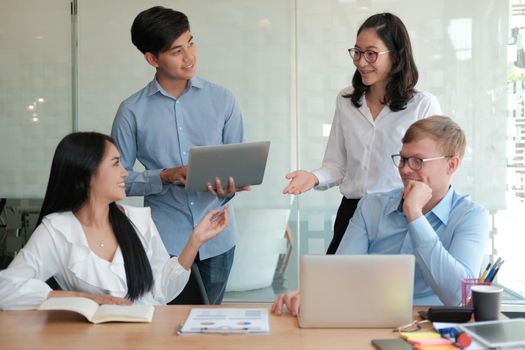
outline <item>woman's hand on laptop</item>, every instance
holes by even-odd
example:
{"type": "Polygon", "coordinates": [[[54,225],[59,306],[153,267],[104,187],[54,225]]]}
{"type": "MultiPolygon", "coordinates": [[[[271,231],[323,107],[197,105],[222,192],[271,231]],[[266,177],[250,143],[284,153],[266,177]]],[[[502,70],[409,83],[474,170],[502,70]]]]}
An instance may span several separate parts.
{"type": "Polygon", "coordinates": [[[272,313],[276,315],[281,315],[283,311],[283,307],[286,306],[290,314],[294,316],[297,316],[299,310],[300,300],[300,294],[299,290],[295,290],[290,292],[284,293],[278,296],[278,297],[272,306],[272,313]]]}
{"type": "Polygon", "coordinates": [[[227,188],[223,188],[221,181],[218,177],[215,180],[215,189],[210,182],[208,185],[208,192],[216,196],[225,197],[231,197],[237,192],[243,191],[247,191],[251,190],[251,186],[242,186],[237,188],[235,185],[235,180],[231,177],[229,177],[228,186],[227,188]]]}

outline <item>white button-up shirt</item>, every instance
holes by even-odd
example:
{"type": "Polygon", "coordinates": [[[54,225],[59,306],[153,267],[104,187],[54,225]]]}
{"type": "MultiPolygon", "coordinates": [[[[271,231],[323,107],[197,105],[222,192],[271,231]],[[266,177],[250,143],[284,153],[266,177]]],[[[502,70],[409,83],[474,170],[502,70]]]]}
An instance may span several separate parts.
{"type": "MultiPolygon", "coordinates": [[[[63,290],[84,292],[94,294],[108,294],[124,298],[128,291],[123,256],[119,247],[111,262],[100,258],[90,249],[81,224],[71,211],[47,215],[36,229],[24,248],[17,255],[7,269],[0,271],[0,310],[32,309],[38,307],[48,296],[51,288],[44,282],[53,276],[63,290]]],[[[152,269],[154,280],[154,288],[134,302],[142,304],[164,304],[175,298],[182,290],[188,281],[190,273],[181,266],[176,257],[170,258],[162,242],[151,216],[150,209],[123,206],[126,214],[131,221],[143,245],[152,269]]]]}
{"type": "Polygon", "coordinates": [[[374,121],[363,94],[361,101],[361,107],[357,108],[351,103],[351,99],[342,97],[352,92],[353,87],[347,87],[341,91],[337,97],[335,113],[321,169],[313,170],[320,183],[314,188],[322,191],[339,184],[340,192],[347,198],[360,198],[369,193],[389,191],[402,185],[398,170],[392,162],[391,155],[399,153],[402,145],[401,140],[409,126],[417,120],[434,115],[441,115],[441,109],[437,99],[431,94],[427,92],[417,92],[409,102],[404,110],[394,112],[386,105],[374,121]]]}

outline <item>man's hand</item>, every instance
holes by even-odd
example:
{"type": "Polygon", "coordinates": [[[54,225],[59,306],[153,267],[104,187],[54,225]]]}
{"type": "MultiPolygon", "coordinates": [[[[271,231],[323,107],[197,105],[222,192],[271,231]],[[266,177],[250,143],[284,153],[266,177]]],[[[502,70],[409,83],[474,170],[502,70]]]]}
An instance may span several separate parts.
{"type": "Polygon", "coordinates": [[[429,202],[432,197],[432,189],[428,185],[424,183],[419,181],[415,181],[411,180],[405,187],[403,193],[403,210],[406,216],[409,223],[423,215],[423,209],[425,205],[429,202]]]}
{"type": "Polygon", "coordinates": [[[309,190],[319,183],[318,178],[312,173],[307,171],[301,170],[296,170],[286,175],[285,178],[291,180],[289,184],[283,189],[283,194],[292,194],[296,195],[300,194],[309,190]]]}
{"type": "Polygon", "coordinates": [[[213,187],[211,183],[208,183],[208,192],[216,196],[225,197],[229,197],[233,196],[236,192],[247,191],[251,191],[251,186],[246,186],[236,187],[234,179],[230,177],[228,182],[228,186],[225,190],[223,187],[220,179],[218,178],[215,179],[215,187],[213,187]]]}
{"type": "Polygon", "coordinates": [[[164,183],[174,183],[176,182],[182,184],[180,185],[185,185],[186,182],[187,166],[182,166],[180,167],[163,169],[160,174],[161,181],[164,183]]]}
{"type": "Polygon", "coordinates": [[[299,290],[295,290],[290,292],[279,295],[275,302],[273,304],[271,310],[273,314],[277,315],[281,315],[283,311],[283,308],[285,305],[291,315],[296,316],[299,311],[300,299],[300,295],[299,290]]]}

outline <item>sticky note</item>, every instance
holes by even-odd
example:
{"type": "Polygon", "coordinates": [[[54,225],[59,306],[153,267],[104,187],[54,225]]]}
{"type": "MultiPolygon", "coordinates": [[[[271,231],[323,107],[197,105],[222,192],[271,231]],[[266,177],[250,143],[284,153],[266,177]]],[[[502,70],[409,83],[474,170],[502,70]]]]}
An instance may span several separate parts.
{"type": "Polygon", "coordinates": [[[433,338],[431,339],[408,339],[407,342],[414,345],[445,345],[452,344],[452,341],[448,339],[442,338],[433,338]]]}
{"type": "Polygon", "coordinates": [[[455,346],[451,344],[447,345],[416,345],[414,346],[414,350],[457,350],[459,349],[455,346]]]}
{"type": "Polygon", "coordinates": [[[441,335],[439,333],[435,332],[400,332],[400,337],[406,340],[421,339],[440,339],[441,335]]]}

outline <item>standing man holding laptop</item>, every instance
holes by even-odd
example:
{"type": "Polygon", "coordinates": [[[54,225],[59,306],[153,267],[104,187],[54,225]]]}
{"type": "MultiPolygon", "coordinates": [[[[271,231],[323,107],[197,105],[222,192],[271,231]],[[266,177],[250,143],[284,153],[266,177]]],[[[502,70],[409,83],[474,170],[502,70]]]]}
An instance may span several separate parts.
{"type": "MultiPolygon", "coordinates": [[[[460,194],[451,186],[452,176],[459,166],[465,151],[466,143],[465,135],[459,126],[448,117],[434,116],[416,122],[410,126],[402,140],[403,145],[400,154],[392,155],[393,162],[398,167],[404,187],[390,192],[369,194],[361,200],[355,213],[351,220],[336,254],[414,254],[416,261],[414,284],[414,303],[422,305],[459,305],[461,298],[461,279],[478,276],[488,233],[488,215],[485,209],[470,200],[468,196],[460,194]]],[[[284,304],[294,316],[299,310],[299,290],[280,295],[272,307],[274,313],[281,314],[284,304]]]]}
{"type": "MultiPolygon", "coordinates": [[[[142,89],[121,103],[116,115],[111,133],[121,154],[122,165],[130,172],[126,182],[126,193],[131,196],[144,196],[144,205],[151,207],[153,217],[168,252],[172,255],[179,255],[188,240],[188,234],[209,210],[225,204],[237,190],[247,190],[247,186],[236,190],[234,181],[231,177],[225,189],[219,180],[208,186],[208,192],[191,192],[184,189],[190,147],[197,146],[244,142],[242,115],[236,100],[231,92],[196,76],[196,48],[188,19],[184,13],[157,6],[142,12],[136,17],[131,28],[132,43],[144,54],[145,61],[157,70],[154,79],[142,89]],[[141,172],[134,171],[133,167],[136,160],[143,164],[146,170],[141,172]]],[[[232,209],[230,223],[222,234],[201,246],[196,260],[211,304],[221,304],[233,260],[236,238],[234,213],[232,209]]]]}

